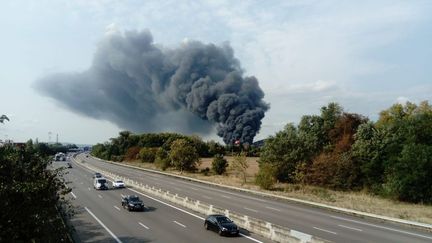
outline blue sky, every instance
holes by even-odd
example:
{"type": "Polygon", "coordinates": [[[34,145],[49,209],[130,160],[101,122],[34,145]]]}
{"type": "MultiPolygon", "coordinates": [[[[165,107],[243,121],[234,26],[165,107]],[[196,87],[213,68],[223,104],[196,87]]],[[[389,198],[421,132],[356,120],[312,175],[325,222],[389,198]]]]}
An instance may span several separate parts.
{"type": "MultiPolygon", "coordinates": [[[[0,113],[8,115],[11,121],[0,125],[0,139],[10,139],[23,142],[31,138],[47,142],[51,131],[51,142],[58,133],[60,142],[90,143],[105,142],[123,129],[110,122],[97,120],[73,113],[54,100],[40,95],[32,86],[36,80],[48,74],[60,72],[79,72],[88,69],[100,40],[111,31],[141,30],[148,29],[159,46],[175,47],[186,40],[197,40],[207,43],[219,44],[229,41],[246,74],[257,77],[265,94],[265,100],[271,107],[263,120],[262,130],[255,139],[262,139],[280,130],[289,122],[297,123],[302,115],[319,113],[319,108],[333,101],[339,102],[346,111],[363,114],[373,120],[377,119],[379,112],[397,102],[431,100],[432,95],[432,14],[432,1],[221,1],[111,1],[107,0],[47,1],[5,1],[0,2],[0,28],[2,32],[0,46],[0,82],[1,92],[0,113]]],[[[204,139],[219,139],[213,133],[204,139]]]]}

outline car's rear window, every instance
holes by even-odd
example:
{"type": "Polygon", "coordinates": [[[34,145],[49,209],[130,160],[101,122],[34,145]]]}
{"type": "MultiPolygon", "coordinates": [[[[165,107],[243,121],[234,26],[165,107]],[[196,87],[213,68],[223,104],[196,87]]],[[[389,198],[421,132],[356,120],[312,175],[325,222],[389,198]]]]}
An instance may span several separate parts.
{"type": "Polygon", "coordinates": [[[106,183],[106,180],[104,179],[98,179],[98,182],[101,183],[106,183]]]}

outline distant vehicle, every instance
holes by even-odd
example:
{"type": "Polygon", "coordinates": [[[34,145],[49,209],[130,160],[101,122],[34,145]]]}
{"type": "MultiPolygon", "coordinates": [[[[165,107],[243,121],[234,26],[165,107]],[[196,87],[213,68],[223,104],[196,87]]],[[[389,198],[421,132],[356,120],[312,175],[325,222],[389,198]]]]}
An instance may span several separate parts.
{"type": "Polygon", "coordinates": [[[97,190],[108,190],[108,186],[107,181],[105,178],[95,178],[94,181],[94,188],[97,190]]]}
{"type": "Polygon", "coordinates": [[[66,155],[64,153],[60,152],[56,154],[55,153],[54,160],[57,161],[66,161],[66,155]]]}
{"type": "Polygon", "coordinates": [[[114,180],[113,183],[112,182],[114,188],[125,188],[125,185],[123,181],[121,180],[114,180]]]}
{"type": "Polygon", "coordinates": [[[72,165],[69,161],[67,164],[67,168],[72,168],[72,165]]]}
{"type": "Polygon", "coordinates": [[[122,198],[122,207],[127,209],[129,211],[144,211],[144,204],[137,195],[128,195],[123,197],[122,198]]]}
{"type": "Polygon", "coordinates": [[[102,174],[98,172],[96,172],[93,176],[93,178],[102,178],[102,174]]]}
{"type": "Polygon", "coordinates": [[[205,229],[214,231],[218,233],[220,235],[233,235],[238,236],[239,234],[239,228],[232,220],[227,217],[223,215],[213,214],[215,215],[209,215],[205,220],[204,225],[205,229]]]}

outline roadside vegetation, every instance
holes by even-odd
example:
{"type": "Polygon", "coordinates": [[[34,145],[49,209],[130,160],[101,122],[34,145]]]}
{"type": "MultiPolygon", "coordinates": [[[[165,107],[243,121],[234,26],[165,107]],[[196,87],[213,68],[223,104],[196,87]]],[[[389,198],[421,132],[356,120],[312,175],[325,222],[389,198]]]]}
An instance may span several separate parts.
{"type": "Polygon", "coordinates": [[[432,107],[425,101],[417,105],[412,103],[396,104],[381,112],[378,120],[374,122],[359,114],[345,112],[339,104],[331,103],[321,108],[319,115],[304,115],[298,125],[289,123],[280,131],[266,139],[262,146],[245,144],[239,146],[233,145],[224,146],[213,141],[205,142],[198,137],[171,133],[149,134],[138,135],[125,131],[109,142],[93,146],[92,154],[102,159],[135,163],[142,166],[165,170],[175,173],[179,171],[183,174],[220,183],[263,190],[273,193],[379,214],[431,223],[432,215],[428,214],[429,220],[421,215],[421,211],[432,212],[432,107]],[[417,216],[414,208],[422,208],[417,216]],[[195,159],[200,158],[201,163],[195,159]]]}
{"type": "Polygon", "coordinates": [[[50,168],[51,159],[49,157],[51,153],[57,149],[60,145],[53,146],[41,143],[33,143],[31,140],[25,144],[3,144],[0,148],[0,206],[1,210],[0,217],[0,242],[71,242],[69,235],[70,229],[64,224],[64,220],[72,211],[64,196],[70,191],[65,185],[62,175],[64,172],[60,169],[56,169],[50,168]]]}

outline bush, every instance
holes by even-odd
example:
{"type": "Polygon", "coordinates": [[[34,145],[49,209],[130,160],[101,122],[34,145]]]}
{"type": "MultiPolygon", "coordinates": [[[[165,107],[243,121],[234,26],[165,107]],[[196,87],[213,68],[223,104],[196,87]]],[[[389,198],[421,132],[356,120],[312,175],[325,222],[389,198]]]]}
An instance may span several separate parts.
{"type": "Polygon", "coordinates": [[[155,162],[156,166],[163,170],[165,170],[171,166],[171,161],[168,156],[168,152],[161,147],[161,148],[158,149],[156,153],[156,157],[155,162]]]}
{"type": "Polygon", "coordinates": [[[256,184],[261,187],[260,188],[268,190],[271,189],[276,182],[275,175],[275,168],[270,164],[262,164],[260,167],[260,169],[256,177],[256,184]]]}
{"type": "Polygon", "coordinates": [[[215,156],[212,162],[212,169],[216,174],[220,175],[225,173],[228,166],[228,164],[227,160],[222,157],[224,156],[217,155],[219,156],[215,156]]]}
{"type": "Polygon", "coordinates": [[[138,155],[140,151],[140,147],[135,146],[133,147],[128,148],[124,156],[124,160],[128,161],[132,161],[137,159],[138,157],[138,155]]]}
{"type": "Polygon", "coordinates": [[[142,162],[147,162],[151,163],[155,162],[156,156],[156,154],[158,150],[158,148],[145,148],[147,147],[143,148],[139,151],[139,155],[138,155],[142,162]]]}
{"type": "Polygon", "coordinates": [[[185,139],[176,139],[171,145],[170,154],[169,152],[169,157],[174,167],[182,172],[183,171],[194,171],[196,167],[196,166],[199,162],[199,156],[194,146],[193,146],[185,139]]]}
{"type": "Polygon", "coordinates": [[[200,171],[203,175],[208,176],[210,172],[210,168],[206,167],[207,168],[203,169],[200,171]]]}

